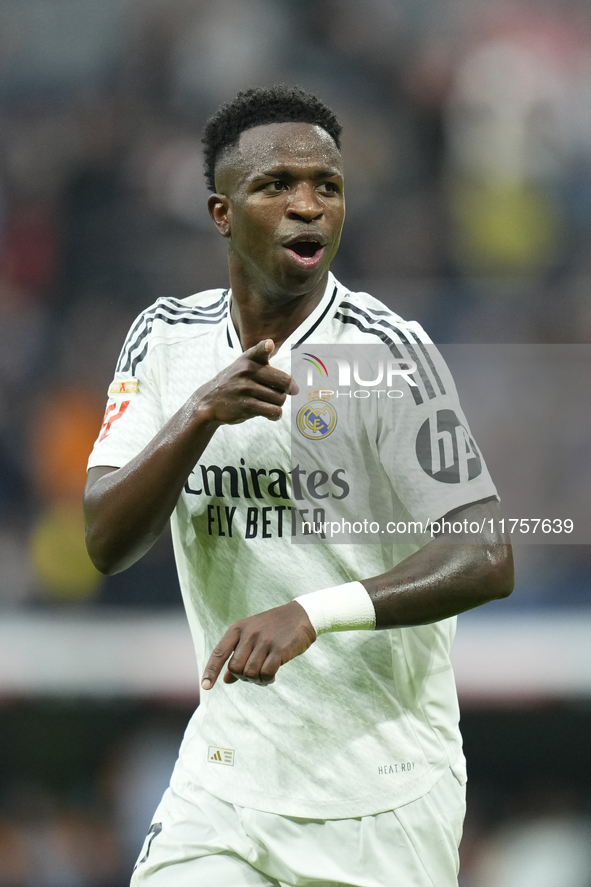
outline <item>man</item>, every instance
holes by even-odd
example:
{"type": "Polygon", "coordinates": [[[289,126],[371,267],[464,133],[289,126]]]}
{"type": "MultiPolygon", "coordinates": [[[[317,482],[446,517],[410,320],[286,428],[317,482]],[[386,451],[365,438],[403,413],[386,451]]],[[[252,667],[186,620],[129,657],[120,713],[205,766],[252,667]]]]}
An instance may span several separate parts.
{"type": "MultiPolygon", "coordinates": [[[[186,733],[171,784],[156,813],[135,870],[133,884],[154,887],[269,885],[456,885],[457,851],[464,811],[464,773],[455,693],[448,655],[456,614],[512,591],[511,551],[497,530],[498,506],[495,489],[474,447],[472,469],[452,484],[417,465],[415,440],[431,415],[451,415],[465,428],[452,383],[442,362],[433,363],[419,325],[406,323],[366,294],[351,294],[329,273],[345,216],[339,122],[326,106],[301,90],[278,87],[244,92],[210,118],[204,137],[210,216],[227,242],[231,291],[213,290],[182,300],[162,299],[137,319],[122,350],[101,433],[90,459],[85,504],[88,549],[96,566],[106,574],[123,570],[148,551],[170,516],[179,575],[205,692],[186,733]],[[440,518],[452,512],[456,521],[478,521],[483,534],[452,538],[448,531],[413,545],[290,544],[300,531],[295,500],[301,499],[306,466],[291,464],[289,404],[299,391],[290,374],[290,349],[302,346],[310,354],[324,344],[353,346],[376,342],[401,357],[401,410],[391,422],[382,422],[363,454],[371,484],[377,478],[399,515],[440,518]]],[[[356,479],[337,470],[316,472],[307,489],[314,497],[340,501],[356,479]]]]}

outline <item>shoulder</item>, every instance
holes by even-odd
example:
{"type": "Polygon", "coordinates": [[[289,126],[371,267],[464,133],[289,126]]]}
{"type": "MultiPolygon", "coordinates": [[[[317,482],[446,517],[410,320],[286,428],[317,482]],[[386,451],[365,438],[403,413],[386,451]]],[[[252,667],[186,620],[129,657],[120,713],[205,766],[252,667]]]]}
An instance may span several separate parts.
{"type": "Polygon", "coordinates": [[[142,312],[135,322],[135,326],[142,324],[172,326],[183,325],[188,326],[209,320],[215,322],[224,315],[227,309],[229,289],[212,289],[191,295],[181,299],[169,297],[162,297],[142,312]]]}
{"type": "Polygon", "coordinates": [[[229,293],[229,289],[211,289],[180,299],[166,297],[160,298],[141,313],[132,325],[123,347],[117,367],[117,372],[135,374],[138,364],[144,360],[156,343],[170,344],[206,333],[221,323],[227,315],[229,293]]]}
{"type": "Polygon", "coordinates": [[[389,339],[398,342],[422,342],[430,345],[431,339],[419,323],[413,320],[405,320],[389,308],[382,302],[366,292],[352,292],[339,284],[340,301],[334,316],[336,322],[352,328],[367,336],[379,337],[383,340],[389,339]]]}

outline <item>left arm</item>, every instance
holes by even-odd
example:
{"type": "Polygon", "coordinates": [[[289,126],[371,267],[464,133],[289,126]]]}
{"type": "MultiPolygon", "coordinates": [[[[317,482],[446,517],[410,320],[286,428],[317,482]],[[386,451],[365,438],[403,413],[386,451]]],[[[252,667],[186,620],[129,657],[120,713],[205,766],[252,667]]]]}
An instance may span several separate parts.
{"type": "MultiPolygon", "coordinates": [[[[497,500],[483,500],[452,511],[445,519],[484,525],[485,532],[481,535],[443,533],[388,572],[362,582],[375,608],[377,630],[432,623],[453,616],[497,598],[507,597],[514,588],[512,549],[507,537],[502,535],[499,528],[499,506],[497,500]]],[[[232,625],[212,653],[203,674],[202,687],[207,690],[214,685],[226,661],[230,659],[223,681],[230,684],[239,679],[265,685],[273,682],[279,667],[304,652],[316,640],[316,633],[303,607],[296,600],[287,604],[241,620],[232,625]]]]}

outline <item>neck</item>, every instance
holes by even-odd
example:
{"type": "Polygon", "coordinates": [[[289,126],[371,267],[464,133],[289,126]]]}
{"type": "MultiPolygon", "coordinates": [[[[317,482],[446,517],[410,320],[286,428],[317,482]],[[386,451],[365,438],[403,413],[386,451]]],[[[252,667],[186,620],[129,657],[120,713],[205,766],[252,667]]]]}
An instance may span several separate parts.
{"type": "Polygon", "coordinates": [[[231,316],[244,351],[267,338],[273,339],[276,350],[287,339],[314,310],[320,302],[325,292],[328,276],[328,271],[318,283],[308,292],[296,295],[279,294],[275,295],[264,294],[249,286],[244,286],[230,274],[232,293],[231,316]]]}

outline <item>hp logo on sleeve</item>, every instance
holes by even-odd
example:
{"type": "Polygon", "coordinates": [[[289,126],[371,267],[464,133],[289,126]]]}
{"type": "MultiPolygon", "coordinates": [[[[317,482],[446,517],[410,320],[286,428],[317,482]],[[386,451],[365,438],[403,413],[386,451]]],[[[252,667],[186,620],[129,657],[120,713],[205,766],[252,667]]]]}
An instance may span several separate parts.
{"type": "Polygon", "coordinates": [[[453,410],[438,410],[436,414],[425,421],[419,430],[416,441],[416,455],[423,470],[431,477],[440,482],[449,484],[466,482],[479,476],[482,471],[482,461],[475,444],[467,430],[460,422],[453,410]]]}

